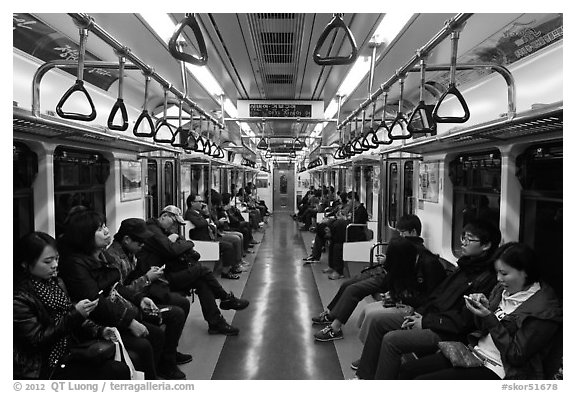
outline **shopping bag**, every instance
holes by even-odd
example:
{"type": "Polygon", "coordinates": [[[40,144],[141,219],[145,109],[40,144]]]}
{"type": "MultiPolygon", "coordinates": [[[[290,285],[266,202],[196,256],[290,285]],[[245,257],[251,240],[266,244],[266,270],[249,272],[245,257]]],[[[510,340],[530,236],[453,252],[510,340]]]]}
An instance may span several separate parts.
{"type": "Polygon", "coordinates": [[[123,361],[128,367],[130,371],[131,380],[144,380],[144,372],[136,370],[126,349],[124,345],[120,334],[117,328],[113,328],[116,339],[114,342],[116,349],[114,360],[121,362],[123,361]]]}

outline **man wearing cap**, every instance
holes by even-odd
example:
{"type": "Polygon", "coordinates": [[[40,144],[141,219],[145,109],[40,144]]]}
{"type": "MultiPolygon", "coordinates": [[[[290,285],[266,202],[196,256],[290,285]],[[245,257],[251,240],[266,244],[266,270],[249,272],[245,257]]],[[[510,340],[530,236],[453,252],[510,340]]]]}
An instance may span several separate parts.
{"type": "Polygon", "coordinates": [[[214,299],[220,299],[220,308],[225,310],[229,309],[242,310],[250,304],[247,300],[236,298],[232,292],[228,293],[222,287],[210,269],[198,262],[200,256],[194,249],[194,243],[183,238],[176,233],[172,233],[171,229],[175,224],[184,225],[184,221],[179,208],[173,205],[168,205],[162,211],[158,218],[151,218],[146,222],[148,230],[152,232],[153,236],[145,239],[143,248],[138,254],[137,270],[143,274],[150,270],[152,266],[165,266],[164,275],[173,291],[189,291],[194,288],[201,305],[203,315],[209,326],[208,334],[238,335],[239,329],[228,324],[220,312],[214,299]]]}
{"type": "Polygon", "coordinates": [[[145,240],[153,236],[152,232],[147,229],[145,221],[137,218],[130,218],[122,221],[120,228],[114,236],[114,240],[110,247],[105,251],[109,260],[113,266],[117,267],[120,272],[120,282],[136,292],[141,292],[154,301],[149,310],[144,310],[144,319],[154,323],[164,324],[166,328],[162,357],[158,363],[158,374],[165,379],[185,379],[186,375],[178,369],[177,364],[185,364],[193,360],[191,355],[177,352],[177,347],[186,319],[189,309],[189,301],[180,294],[170,292],[167,284],[165,282],[167,298],[159,299],[150,288],[154,284],[162,284],[163,276],[163,269],[156,266],[151,267],[143,276],[137,276],[135,270],[137,263],[136,254],[142,249],[145,240]],[[157,302],[164,311],[160,314],[157,302]],[[187,311],[178,306],[183,305],[187,311]]]}

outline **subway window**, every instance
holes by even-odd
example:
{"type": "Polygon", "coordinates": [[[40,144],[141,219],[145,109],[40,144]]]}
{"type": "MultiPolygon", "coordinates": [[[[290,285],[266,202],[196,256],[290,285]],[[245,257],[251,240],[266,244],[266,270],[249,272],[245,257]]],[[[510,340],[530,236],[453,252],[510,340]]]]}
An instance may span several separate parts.
{"type": "Polygon", "coordinates": [[[37,155],[28,148],[24,143],[18,142],[13,142],[13,235],[15,240],[30,232],[34,231],[34,213],[33,192],[32,183],[38,171],[38,160],[37,155]]]}
{"type": "Polygon", "coordinates": [[[546,268],[542,272],[543,279],[551,284],[557,292],[558,296],[562,296],[563,254],[563,149],[562,142],[554,143],[540,144],[529,147],[525,152],[518,157],[516,162],[517,176],[522,186],[521,203],[520,241],[532,247],[541,261],[545,261],[546,268]]]}
{"type": "Polygon", "coordinates": [[[365,206],[367,210],[369,217],[373,217],[373,166],[365,166],[364,169],[364,175],[366,187],[365,202],[365,206]]]}
{"type": "Polygon", "coordinates": [[[413,193],[413,187],[414,165],[413,161],[407,161],[404,163],[403,184],[403,215],[410,214],[414,214],[415,210],[415,199],[413,193]]]}
{"type": "Polygon", "coordinates": [[[110,163],[100,153],[91,151],[71,149],[60,146],[54,150],[54,179],[56,235],[60,235],[64,229],[64,221],[70,209],[75,206],[82,205],[106,216],[105,201],[105,182],[110,172],[110,163]]]}
{"type": "Polygon", "coordinates": [[[460,239],[464,226],[472,219],[482,219],[492,222],[495,226],[499,227],[501,180],[501,156],[498,150],[487,151],[460,155],[449,163],[449,176],[453,185],[452,244],[453,254],[459,257],[461,253],[461,243],[460,239]]]}

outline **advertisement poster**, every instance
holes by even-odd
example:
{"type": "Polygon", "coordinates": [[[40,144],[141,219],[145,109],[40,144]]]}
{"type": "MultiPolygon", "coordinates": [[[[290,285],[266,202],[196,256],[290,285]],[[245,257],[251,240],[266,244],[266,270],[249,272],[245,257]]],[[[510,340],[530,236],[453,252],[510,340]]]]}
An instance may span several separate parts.
{"type": "Polygon", "coordinates": [[[142,196],[142,171],[141,162],[137,161],[128,161],[120,160],[121,194],[121,201],[126,201],[140,199],[142,196]]]}
{"type": "Polygon", "coordinates": [[[439,183],[439,162],[424,162],[420,164],[419,171],[419,192],[418,196],[419,200],[431,202],[438,203],[439,183]]]}

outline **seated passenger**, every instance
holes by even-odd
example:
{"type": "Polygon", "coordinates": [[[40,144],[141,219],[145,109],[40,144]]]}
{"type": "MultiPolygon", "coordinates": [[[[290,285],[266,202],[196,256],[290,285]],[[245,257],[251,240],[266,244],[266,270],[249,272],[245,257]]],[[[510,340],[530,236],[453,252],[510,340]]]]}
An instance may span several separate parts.
{"type": "MultiPolygon", "coordinates": [[[[228,279],[238,279],[241,277],[237,274],[242,272],[238,265],[241,263],[241,256],[239,262],[238,257],[233,244],[229,241],[218,237],[217,229],[216,225],[208,222],[209,212],[207,206],[199,195],[192,193],[188,196],[186,202],[188,207],[184,217],[194,225],[194,228],[189,231],[190,240],[211,241],[219,242],[219,254],[222,267],[221,277],[228,279]]],[[[174,221],[170,222],[164,222],[171,225],[175,223],[174,221]]],[[[169,228],[165,228],[167,231],[169,228]]]]}
{"type": "Polygon", "coordinates": [[[342,192],[336,195],[336,199],[333,201],[324,218],[320,223],[317,223],[316,232],[311,254],[302,259],[308,263],[312,263],[319,262],[321,257],[322,251],[325,247],[326,241],[330,238],[331,234],[330,226],[337,218],[342,207],[347,204],[348,200],[346,192],[342,192]]]}
{"type": "Polygon", "coordinates": [[[400,377],[404,379],[478,380],[495,379],[544,379],[544,368],[543,359],[549,345],[562,323],[562,308],[552,288],[546,284],[539,282],[539,267],[534,253],[528,246],[518,243],[508,243],[499,248],[494,256],[498,282],[488,299],[483,293],[474,293],[465,299],[466,307],[474,316],[474,320],[477,330],[468,335],[468,354],[479,360],[477,366],[468,368],[455,367],[442,352],[408,362],[402,366],[400,377]]]}
{"type": "MultiPolygon", "coordinates": [[[[360,301],[366,296],[377,293],[391,291],[393,303],[400,303],[406,305],[400,312],[410,312],[424,302],[432,291],[445,277],[445,272],[437,256],[433,254],[423,246],[423,239],[419,237],[421,226],[420,220],[414,215],[405,215],[399,220],[397,225],[401,238],[392,240],[386,251],[386,258],[383,269],[374,269],[375,273],[371,275],[360,274],[344,282],[324,312],[312,319],[314,324],[320,324],[329,325],[315,334],[315,340],[320,341],[329,341],[344,337],[340,327],[345,324],[360,301]]],[[[396,312],[396,307],[384,308],[380,302],[375,302],[381,312],[396,312]]]]}
{"type": "Polygon", "coordinates": [[[160,319],[165,326],[164,363],[171,364],[160,375],[169,379],[183,378],[185,376],[175,365],[181,365],[192,361],[192,355],[184,354],[176,351],[189,310],[190,306],[189,300],[181,294],[170,291],[168,282],[164,278],[163,269],[153,265],[145,274],[140,276],[136,269],[137,261],[136,254],[140,252],[146,239],[155,235],[147,229],[145,221],[138,218],[130,218],[122,221],[112,243],[105,253],[112,266],[116,267],[120,273],[120,282],[127,287],[152,299],[155,303],[150,312],[150,319],[160,319]],[[165,375],[169,370],[175,375],[165,375]],[[158,307],[164,310],[159,314],[158,307]]]}
{"type": "MultiPolygon", "coordinates": [[[[323,270],[324,273],[329,273],[329,279],[334,280],[343,278],[344,263],[342,257],[342,246],[346,239],[346,228],[350,223],[357,224],[366,224],[368,220],[368,214],[364,205],[360,203],[358,193],[349,192],[348,197],[350,201],[350,213],[343,211],[346,214],[345,218],[339,218],[332,223],[331,227],[331,241],[328,248],[328,268],[323,270]]],[[[363,227],[352,227],[348,232],[348,242],[362,241],[366,239],[366,229],[363,227]]]]}
{"type": "Polygon", "coordinates": [[[71,302],[63,281],[57,277],[58,261],[59,257],[55,239],[43,232],[34,232],[20,239],[15,248],[13,271],[14,286],[13,293],[13,379],[111,379],[130,379],[130,369],[123,363],[109,359],[97,364],[70,357],[70,347],[84,340],[99,338],[110,341],[115,335],[109,327],[99,326],[87,318],[96,307],[99,300],[82,299],[75,304],[71,302]]]}
{"type": "Polygon", "coordinates": [[[434,353],[437,349],[438,342],[446,340],[461,341],[473,325],[473,316],[465,306],[463,295],[474,293],[489,294],[496,282],[496,277],[493,264],[493,255],[501,240],[501,232],[490,223],[478,220],[469,222],[464,228],[462,236],[462,257],[457,261],[458,267],[455,272],[442,281],[430,295],[425,303],[416,309],[412,315],[404,316],[397,314],[381,314],[371,324],[358,366],[357,375],[358,379],[397,379],[402,356],[405,353],[415,352],[419,356],[434,353]]]}
{"type": "MultiPolygon", "coordinates": [[[[157,324],[145,321],[143,313],[157,308],[154,302],[143,294],[120,284],[120,272],[107,257],[104,251],[111,242],[111,237],[103,216],[91,210],[84,210],[71,215],[68,220],[64,234],[59,243],[59,248],[63,258],[61,265],[61,275],[69,290],[70,296],[73,301],[99,298],[98,305],[90,316],[95,322],[117,327],[127,349],[135,353],[135,358],[132,359],[136,369],[144,372],[146,379],[156,379],[157,371],[166,377],[173,375],[177,378],[185,376],[174,372],[175,365],[163,360],[170,358],[169,349],[164,346],[164,332],[157,324]]],[[[165,322],[177,325],[184,325],[184,312],[178,308],[176,317],[165,322]]]]}
{"type": "Polygon", "coordinates": [[[251,247],[259,243],[254,240],[249,223],[246,222],[237,208],[231,204],[231,193],[222,193],[222,204],[221,209],[218,210],[218,218],[223,217],[227,218],[229,227],[233,230],[241,232],[243,236],[243,246],[244,252],[248,252],[251,247]]]}
{"type": "Polygon", "coordinates": [[[174,223],[183,226],[185,222],[181,214],[181,210],[172,204],[164,208],[158,219],[153,218],[147,221],[147,228],[155,235],[145,240],[144,248],[138,254],[138,262],[137,269],[146,272],[153,266],[160,266],[165,265],[164,275],[173,291],[189,291],[194,289],[199,299],[203,315],[209,326],[208,334],[238,335],[239,329],[228,324],[218,309],[215,299],[220,299],[220,308],[224,310],[230,309],[241,310],[250,305],[247,300],[236,298],[232,292],[228,293],[222,287],[210,269],[198,262],[200,256],[194,249],[194,243],[185,239],[177,234],[168,232],[174,223]]]}

